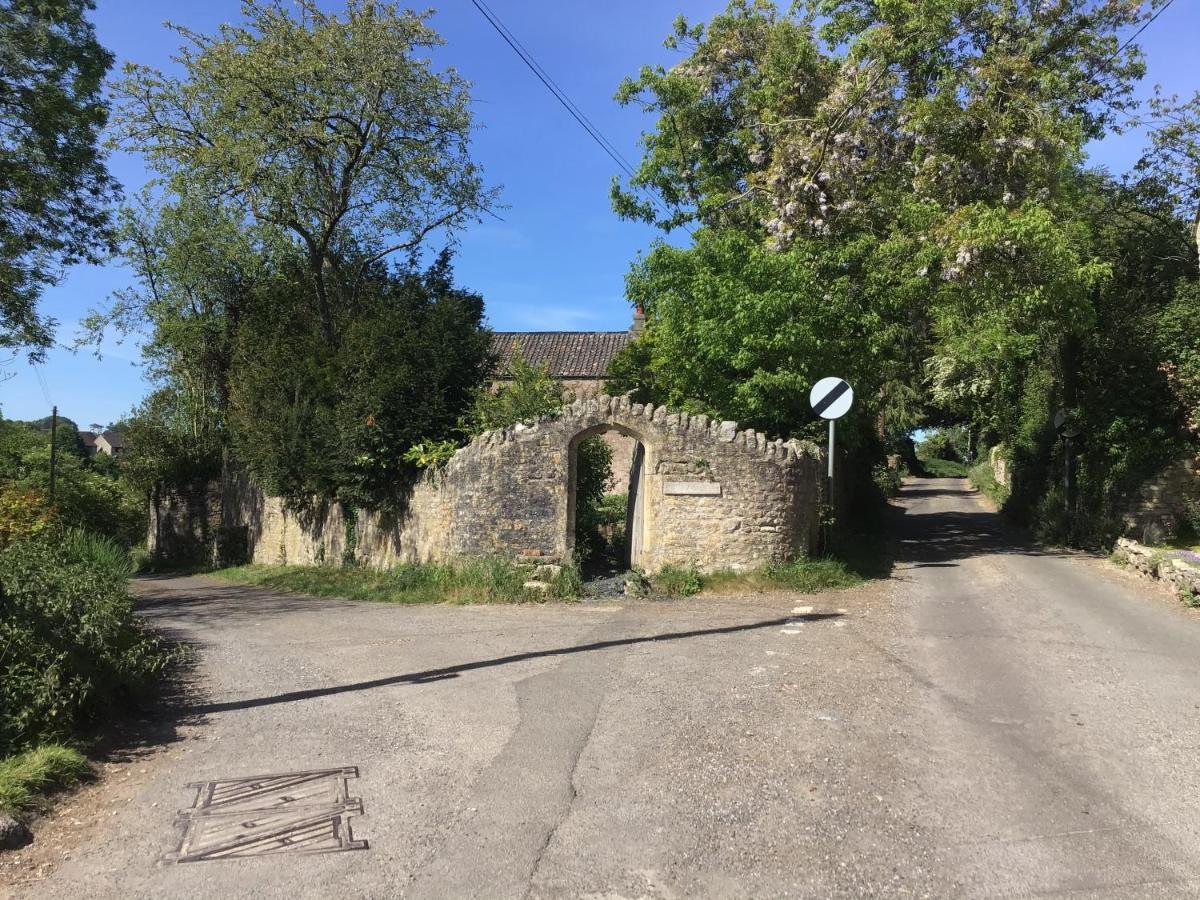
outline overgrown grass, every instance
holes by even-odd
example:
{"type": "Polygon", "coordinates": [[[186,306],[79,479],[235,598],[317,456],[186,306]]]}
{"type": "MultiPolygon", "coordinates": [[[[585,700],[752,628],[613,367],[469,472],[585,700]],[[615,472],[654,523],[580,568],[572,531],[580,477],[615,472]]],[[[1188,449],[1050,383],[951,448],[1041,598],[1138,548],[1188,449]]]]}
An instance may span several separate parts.
{"type": "Polygon", "coordinates": [[[454,604],[524,602],[577,597],[581,587],[579,572],[568,566],[552,581],[547,592],[526,589],[524,585],[530,578],[530,571],[501,558],[484,558],[455,564],[403,564],[388,570],[347,567],[266,566],[254,564],[215,570],[210,575],[234,582],[325,597],[404,604],[450,603],[454,604]]]}
{"type": "Polygon", "coordinates": [[[930,477],[940,478],[955,477],[966,477],[968,473],[968,466],[960,462],[936,458],[920,458],[919,462],[924,470],[924,474],[930,477]]]}
{"type": "Polygon", "coordinates": [[[698,593],[704,588],[704,579],[694,567],[683,567],[667,565],[651,578],[651,585],[656,592],[670,596],[690,596],[698,593]]]}
{"type": "Polygon", "coordinates": [[[0,814],[18,817],[40,807],[48,791],[75,785],[91,773],[90,765],[81,753],[74,749],[60,744],[49,744],[0,760],[0,814]]]}
{"type": "Polygon", "coordinates": [[[767,567],[759,571],[746,573],[720,572],[700,577],[703,590],[707,592],[723,592],[765,590],[790,590],[805,593],[810,593],[852,587],[865,583],[870,577],[844,560],[827,557],[814,558],[801,558],[788,563],[767,567]]]}

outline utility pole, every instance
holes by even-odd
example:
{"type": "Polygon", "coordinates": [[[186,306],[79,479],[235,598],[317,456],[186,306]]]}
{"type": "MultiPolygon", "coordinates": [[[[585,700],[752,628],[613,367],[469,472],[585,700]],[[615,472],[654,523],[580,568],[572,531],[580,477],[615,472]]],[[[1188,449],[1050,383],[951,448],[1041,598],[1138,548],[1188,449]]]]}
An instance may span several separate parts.
{"type": "Polygon", "coordinates": [[[54,503],[56,480],[56,466],[57,448],[56,443],[57,421],[57,405],[52,407],[52,419],[49,480],[49,501],[52,507],[54,503]]]}

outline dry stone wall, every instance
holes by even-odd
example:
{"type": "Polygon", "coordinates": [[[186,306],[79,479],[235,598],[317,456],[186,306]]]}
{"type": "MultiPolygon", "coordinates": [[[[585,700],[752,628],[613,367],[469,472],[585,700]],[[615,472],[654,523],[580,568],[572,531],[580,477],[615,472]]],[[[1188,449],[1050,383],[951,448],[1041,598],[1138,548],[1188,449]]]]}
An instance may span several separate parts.
{"type": "Polygon", "coordinates": [[[815,544],[819,522],[821,451],[810,443],[774,440],[738,425],[601,395],[574,401],[555,416],[484,434],[457,452],[442,469],[426,473],[410,490],[402,512],[348,515],[335,504],[298,511],[287,508],[280,499],[266,496],[242,472],[228,470],[221,486],[221,530],[234,545],[243,542],[250,558],[259,563],[308,565],[340,562],[352,556],[357,563],[382,569],[403,562],[434,562],[474,556],[499,556],[533,561],[570,558],[574,546],[574,452],[581,439],[613,431],[638,439],[646,449],[642,490],[644,513],[641,567],[653,573],[670,564],[696,567],[703,571],[752,569],[808,553],[815,544]]]}
{"type": "Polygon", "coordinates": [[[1123,531],[1127,535],[1149,543],[1156,543],[1176,533],[1189,514],[1186,505],[1200,503],[1200,457],[1188,457],[1176,460],[1131,496],[1120,511],[1123,531]]]}

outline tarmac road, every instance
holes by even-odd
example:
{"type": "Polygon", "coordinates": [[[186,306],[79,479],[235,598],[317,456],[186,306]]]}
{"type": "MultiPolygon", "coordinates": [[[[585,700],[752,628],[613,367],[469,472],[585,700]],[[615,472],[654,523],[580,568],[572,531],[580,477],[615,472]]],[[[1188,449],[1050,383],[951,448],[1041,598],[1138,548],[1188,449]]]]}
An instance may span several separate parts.
{"type": "Polygon", "coordinates": [[[1099,560],[1042,552],[1003,526],[959,479],[909,482],[894,517],[900,552],[892,580],[844,592],[602,605],[406,607],[310,599],[185,577],[142,581],[146,617],[198,646],[195,684],[147,752],[112,769],[41,826],[38,843],[0,863],[15,896],[42,897],[1029,897],[1200,897],[1200,617],[1099,560]],[[164,860],[181,845],[176,813],[194,802],[192,782],[357,765],[347,787],[364,808],[349,824],[368,849],[315,855],[289,854],[183,863],[164,860]]]}

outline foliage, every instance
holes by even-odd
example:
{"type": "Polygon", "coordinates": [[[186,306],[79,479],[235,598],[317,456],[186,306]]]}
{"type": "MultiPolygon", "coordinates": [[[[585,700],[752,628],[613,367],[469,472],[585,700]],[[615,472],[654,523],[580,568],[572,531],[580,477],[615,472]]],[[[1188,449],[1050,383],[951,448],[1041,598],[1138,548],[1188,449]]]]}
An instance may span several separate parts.
{"type": "Polygon", "coordinates": [[[604,552],[607,543],[601,531],[605,493],[612,481],[612,450],[599,436],[593,436],[580,441],[575,449],[576,459],[575,492],[575,558],[581,562],[596,558],[604,552]]]}
{"type": "Polygon", "coordinates": [[[780,434],[815,437],[820,426],[806,406],[808,387],[825,374],[845,375],[856,388],[856,407],[841,432],[865,472],[914,428],[961,424],[975,443],[1004,441],[1022,477],[1010,510],[1031,521],[1042,515],[1039,500],[1071,459],[1079,475],[1074,513],[1083,523],[1102,519],[1120,494],[1200,435],[1200,332],[1194,326],[1198,284],[1192,217],[1200,203],[1200,99],[1159,98],[1151,104],[1152,150],[1126,182],[1086,169],[1085,145],[1109,132],[1135,107],[1131,90],[1144,71],[1139,48],[1121,34],[1150,13],[1142,0],[1065,0],[1053,7],[1002,2],[864,3],[857,0],[808,0],[784,14],[773,3],[736,0],[705,25],[679,19],[666,44],[682,57],[672,67],[645,67],[617,92],[621,103],[639,103],[656,118],[635,174],[614,188],[614,208],[625,217],[694,230],[686,248],[659,242],[632,266],[627,293],[647,310],[647,332],[615,362],[610,382],[619,389],[780,434]],[[1058,407],[1069,410],[1075,437],[1070,448],[1051,423],[1058,407]],[[643,190],[659,195],[666,212],[641,199],[643,190]]]}
{"type": "Polygon", "coordinates": [[[110,541],[75,529],[54,538],[16,542],[0,552],[0,665],[0,757],[45,742],[71,737],[151,686],[171,658],[158,641],[147,635],[134,616],[126,582],[131,573],[128,553],[110,541]]]}
{"type": "Polygon", "coordinates": [[[693,566],[684,567],[672,565],[668,565],[661,568],[657,574],[652,577],[652,586],[656,591],[671,597],[691,596],[700,592],[703,586],[702,577],[693,566]]]}
{"type": "Polygon", "coordinates": [[[916,448],[917,457],[924,462],[928,460],[943,460],[967,464],[971,459],[971,440],[969,430],[961,426],[949,426],[928,431],[916,448]]]}
{"type": "Polygon", "coordinates": [[[8,0],[0,5],[0,207],[5,212],[0,218],[0,350],[27,348],[32,358],[39,361],[52,343],[55,322],[37,311],[37,300],[43,288],[58,281],[62,267],[79,262],[101,263],[109,247],[109,201],[117,195],[117,186],[107,172],[97,141],[109,115],[101,88],[113,57],[97,41],[93,27],[84,14],[95,7],[89,0],[8,0]]]}
{"type": "Polygon", "coordinates": [[[631,395],[632,403],[651,403],[660,395],[654,388],[655,379],[652,366],[655,356],[653,348],[654,338],[649,334],[644,332],[635,339],[626,344],[611,360],[605,376],[604,391],[611,396],[631,395]]]}
{"type": "Polygon", "coordinates": [[[12,543],[23,540],[34,539],[46,534],[56,522],[56,518],[45,497],[41,492],[30,489],[21,489],[10,483],[0,483],[0,550],[12,543]]]}
{"type": "MultiPolygon", "coordinates": [[[[973,486],[985,495],[999,508],[1003,508],[1009,499],[1010,489],[996,481],[990,460],[985,455],[981,457],[981,461],[969,469],[968,476],[973,486]]],[[[1057,499],[1061,506],[1061,496],[1057,499]]]]}
{"type": "Polygon", "coordinates": [[[967,477],[970,468],[963,463],[936,458],[919,460],[925,476],[937,478],[950,478],[967,477]]]}
{"type": "Polygon", "coordinates": [[[190,418],[195,409],[189,405],[185,394],[168,387],[161,387],[150,393],[120,426],[129,446],[120,461],[120,474],[133,489],[145,498],[162,485],[184,485],[218,476],[222,466],[222,437],[209,420],[190,418]]]}
{"type": "Polygon", "coordinates": [[[457,443],[451,440],[443,441],[423,441],[412,446],[403,456],[404,461],[423,469],[438,469],[447,464],[459,448],[457,443]]]}
{"type": "MultiPolygon", "coordinates": [[[[52,508],[46,513],[65,525],[81,527],[109,537],[127,546],[144,539],[146,515],[144,497],[115,471],[104,474],[83,453],[75,424],[68,419],[60,419],[57,440],[55,493],[52,508]]],[[[13,491],[32,492],[49,502],[50,430],[35,424],[0,419],[0,482],[7,482],[13,491]]]]}
{"type": "Polygon", "coordinates": [[[201,34],[180,25],[169,25],[185,42],[178,55],[181,75],[128,63],[117,90],[121,103],[116,121],[123,148],[141,152],[174,196],[221,197],[265,231],[291,244],[307,276],[299,283],[311,290],[318,334],[330,350],[338,347],[345,305],[352,304],[373,263],[399,251],[415,251],[432,231],[455,231],[493,202],[468,154],[471,122],[467,84],[455,71],[435,72],[425,55],[442,41],[426,23],[429,14],[401,12],[391,3],[349,0],[343,17],[322,11],[315,0],[302,0],[294,6],[278,0],[243,0],[243,22],[222,24],[215,35],[201,34]]]}
{"type": "Polygon", "coordinates": [[[76,749],[59,744],[48,744],[0,760],[0,815],[19,816],[37,809],[44,794],[54,789],[74,786],[91,774],[91,768],[85,757],[76,749]]]}
{"type": "Polygon", "coordinates": [[[545,363],[535,367],[527,359],[519,345],[514,348],[506,373],[507,379],[494,389],[482,385],[476,390],[472,406],[463,427],[468,436],[474,437],[486,431],[506,428],[518,423],[532,423],[543,417],[554,415],[561,409],[563,402],[562,386],[550,374],[545,363]]]}
{"type": "Polygon", "coordinates": [[[378,270],[360,292],[353,318],[344,324],[340,349],[332,353],[325,344],[318,320],[305,316],[290,285],[284,284],[261,299],[242,321],[235,341],[229,413],[235,453],[268,491],[302,504],[317,496],[363,507],[388,507],[401,501],[402,489],[416,469],[404,456],[413,445],[449,440],[491,364],[489,333],[482,328],[483,303],[479,296],[454,287],[448,256],[443,255],[428,270],[389,274],[378,270]]]}
{"type": "Polygon", "coordinates": [[[1185,497],[1182,499],[1184,516],[1192,536],[1200,542],[1200,499],[1185,497]]]}
{"type": "MultiPolygon", "coordinates": [[[[407,604],[430,603],[497,603],[538,601],[547,596],[524,589],[529,573],[506,559],[486,557],[453,564],[404,564],[388,570],[373,570],[364,568],[287,566],[277,567],[250,565],[218,570],[211,574],[232,581],[319,596],[366,601],[407,604]]],[[[550,596],[574,596],[567,581],[560,585],[556,582],[551,584],[550,596]]]]}
{"type": "Polygon", "coordinates": [[[902,473],[897,469],[884,465],[878,465],[872,469],[872,481],[882,497],[889,500],[899,495],[903,481],[902,473]]]}

